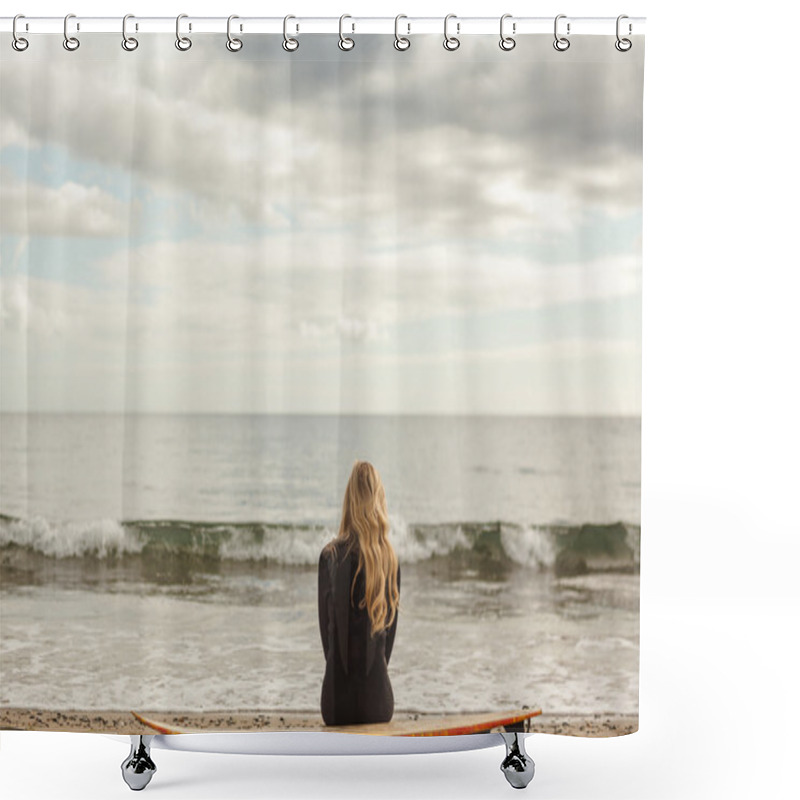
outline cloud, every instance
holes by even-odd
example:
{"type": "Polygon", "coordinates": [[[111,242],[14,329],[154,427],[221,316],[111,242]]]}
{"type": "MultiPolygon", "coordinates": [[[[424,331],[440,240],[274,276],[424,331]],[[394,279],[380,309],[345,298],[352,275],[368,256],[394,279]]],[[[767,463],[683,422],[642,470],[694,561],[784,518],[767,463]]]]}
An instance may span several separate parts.
{"type": "Polygon", "coordinates": [[[24,275],[0,276],[0,332],[12,334],[19,334],[41,344],[46,341],[63,342],[65,337],[86,328],[88,320],[94,312],[92,304],[95,300],[93,293],[56,282],[43,280],[24,275]],[[81,297],[78,303],[73,299],[76,295],[81,297]]]}
{"type": "Polygon", "coordinates": [[[68,181],[57,187],[50,187],[30,181],[15,180],[7,169],[0,172],[0,230],[7,234],[58,236],[82,236],[99,237],[122,236],[136,230],[140,207],[137,201],[129,203],[118,199],[96,186],[88,186],[68,181]]]}
{"type": "Polygon", "coordinates": [[[636,253],[554,264],[538,263],[524,253],[497,253],[490,248],[476,251],[463,241],[450,244],[421,242],[402,250],[360,251],[357,232],[349,235],[310,232],[261,236],[229,243],[203,239],[151,243],[118,252],[96,263],[98,281],[110,290],[125,285],[134,301],[139,297],[183,307],[192,304],[216,313],[228,303],[231,314],[247,312],[268,318],[273,331],[284,325],[308,339],[334,335],[350,338],[376,338],[383,327],[411,319],[544,306],[641,293],[641,255],[636,253]]]}
{"type": "MultiPolygon", "coordinates": [[[[430,375],[451,362],[482,387],[482,408],[490,412],[519,389],[517,364],[538,362],[553,370],[583,358],[616,359],[637,377],[636,332],[609,313],[605,330],[590,342],[577,331],[556,342],[497,340],[494,347],[471,330],[490,331],[493,312],[501,329],[514,313],[641,293],[641,261],[635,229],[641,212],[641,65],[637,51],[621,60],[606,37],[587,37],[567,54],[555,53],[547,36],[521,40],[513,53],[500,52],[495,36],[466,38],[457,55],[443,50],[440,36],[420,36],[407,53],[396,53],[387,37],[360,37],[354,53],[340,53],[333,37],[306,37],[298,54],[284,54],[278,36],[252,37],[234,58],[224,48],[224,36],[203,36],[188,53],[177,53],[171,34],[149,36],[148,59],[131,58],[114,35],[93,37],[93,48],[67,54],[56,39],[42,43],[47,59],[2,59],[0,147],[22,148],[21,159],[36,159],[41,146],[63,149],[64,183],[54,188],[2,174],[3,231],[29,235],[141,236],[109,257],[77,244],[70,257],[87,253],[81,277],[94,285],[62,284],[12,270],[0,278],[3,345],[32,371],[70,370],[83,407],[94,403],[90,387],[107,376],[133,376],[118,387],[122,401],[157,408],[246,408],[341,410],[348,380],[373,363],[404,387],[420,386],[416,410],[449,408],[450,395],[427,392],[430,375]],[[80,176],[105,168],[143,204],[139,212],[80,176]],[[459,336],[471,337],[469,353],[458,350],[459,336]],[[503,383],[490,379],[495,368],[503,371],[503,383]]],[[[388,382],[379,409],[404,408],[388,382]]],[[[519,408],[547,408],[533,396],[519,395],[519,408]]]]}
{"type": "Polygon", "coordinates": [[[305,339],[316,341],[329,342],[333,339],[355,342],[373,342],[388,339],[388,333],[385,327],[378,321],[374,319],[363,319],[341,316],[337,319],[321,320],[301,320],[299,327],[300,336],[305,339]]]}
{"type": "Polygon", "coordinates": [[[436,37],[420,37],[406,54],[379,55],[387,37],[363,37],[355,54],[341,54],[328,37],[308,37],[297,54],[283,54],[277,37],[254,37],[236,58],[216,57],[211,37],[203,53],[172,54],[158,38],[147,61],[134,61],[110,38],[96,43],[103,70],[73,54],[57,55],[58,71],[49,62],[4,61],[2,143],[18,142],[20,129],[28,131],[27,144],[59,143],[75,157],[130,170],[154,192],[194,195],[197,220],[210,232],[239,217],[245,224],[291,229],[358,227],[364,235],[398,243],[408,239],[478,239],[575,228],[591,208],[612,214],[637,213],[641,206],[640,65],[630,58],[624,64],[607,56],[605,37],[585,37],[582,55],[501,53],[494,38],[469,40],[471,55],[455,63],[436,37]],[[52,89],[44,94],[30,91],[43,80],[52,89]]]}

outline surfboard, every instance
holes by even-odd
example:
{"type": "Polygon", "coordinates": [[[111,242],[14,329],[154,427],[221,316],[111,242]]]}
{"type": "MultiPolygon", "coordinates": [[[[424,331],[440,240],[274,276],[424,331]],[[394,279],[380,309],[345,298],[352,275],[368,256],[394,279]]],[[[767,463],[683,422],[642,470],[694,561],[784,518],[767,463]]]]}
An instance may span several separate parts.
{"type": "MultiPolygon", "coordinates": [[[[323,724],[302,728],[303,732],[311,731],[348,733],[387,736],[452,736],[479,733],[487,733],[499,728],[505,729],[512,726],[517,726],[534,717],[541,715],[541,708],[517,709],[506,712],[498,712],[471,714],[459,714],[424,717],[414,720],[394,720],[387,723],[366,724],[343,726],[327,726],[323,724]]],[[[214,730],[185,728],[149,718],[132,710],[133,716],[141,723],[158,733],[168,735],[211,733],[221,733],[219,729],[214,730]]]]}

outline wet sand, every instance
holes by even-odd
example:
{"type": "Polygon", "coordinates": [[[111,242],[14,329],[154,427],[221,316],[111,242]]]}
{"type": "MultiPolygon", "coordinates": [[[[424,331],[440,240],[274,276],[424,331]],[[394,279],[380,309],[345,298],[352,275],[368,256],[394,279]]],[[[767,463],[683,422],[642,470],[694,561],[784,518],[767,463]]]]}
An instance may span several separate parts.
{"type": "MultiPolygon", "coordinates": [[[[140,710],[142,714],[167,724],[209,732],[261,731],[265,732],[325,730],[321,717],[306,713],[277,711],[241,711],[173,712],[140,710]]],[[[155,732],[138,722],[128,711],[104,710],[78,711],[56,711],[16,708],[0,708],[0,730],[56,731],[125,734],[151,734],[155,732]]],[[[638,716],[602,714],[572,715],[545,714],[529,720],[528,731],[533,732],[597,738],[625,735],[638,730],[638,716]]],[[[396,711],[392,720],[414,720],[430,716],[421,713],[396,711]]]]}

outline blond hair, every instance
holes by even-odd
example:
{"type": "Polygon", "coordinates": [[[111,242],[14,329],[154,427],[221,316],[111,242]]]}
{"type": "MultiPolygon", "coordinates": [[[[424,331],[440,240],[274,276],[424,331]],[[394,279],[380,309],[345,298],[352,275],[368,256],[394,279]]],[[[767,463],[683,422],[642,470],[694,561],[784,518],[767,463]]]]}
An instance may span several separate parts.
{"type": "Polygon", "coordinates": [[[392,625],[399,605],[399,593],[397,577],[398,563],[394,549],[388,538],[389,524],[384,486],[375,467],[368,462],[357,460],[354,464],[345,492],[338,536],[330,543],[329,547],[338,542],[347,542],[347,552],[358,545],[358,564],[350,589],[351,605],[357,576],[363,569],[365,581],[365,597],[359,602],[359,608],[366,608],[371,622],[371,634],[375,635],[392,625]],[[387,584],[389,589],[387,602],[386,592],[387,584]]]}

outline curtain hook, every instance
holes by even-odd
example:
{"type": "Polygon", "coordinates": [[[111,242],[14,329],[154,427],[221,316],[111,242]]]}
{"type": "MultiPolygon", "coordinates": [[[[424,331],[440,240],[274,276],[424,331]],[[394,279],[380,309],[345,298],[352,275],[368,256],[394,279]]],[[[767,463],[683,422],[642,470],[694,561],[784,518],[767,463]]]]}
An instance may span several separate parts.
{"type": "Polygon", "coordinates": [[[13,18],[12,29],[12,48],[18,52],[21,52],[27,49],[29,45],[28,39],[19,36],[17,32],[17,20],[26,18],[23,14],[18,14],[13,18]]]}
{"type": "MultiPolygon", "coordinates": [[[[444,20],[444,39],[443,44],[444,48],[450,51],[457,50],[460,45],[460,41],[457,37],[448,35],[448,23],[450,19],[457,18],[457,15],[453,14],[448,14],[444,20]]],[[[457,33],[459,32],[461,24],[457,23],[457,33]]]]}
{"type": "Polygon", "coordinates": [[[127,31],[127,20],[135,17],[131,14],[127,14],[123,17],[122,28],[122,42],[121,44],[122,48],[129,52],[137,49],[139,42],[135,37],[128,36],[127,31]]]}
{"type": "MultiPolygon", "coordinates": [[[[560,37],[558,31],[558,20],[564,18],[566,20],[567,16],[563,14],[560,14],[555,17],[554,28],[554,42],[553,44],[554,48],[560,52],[566,51],[570,45],[570,41],[565,37],[560,37]]],[[[568,21],[567,26],[567,36],[570,32],[570,24],[568,21]]]]}
{"type": "MultiPolygon", "coordinates": [[[[513,37],[504,35],[504,21],[509,18],[513,18],[511,14],[503,14],[500,20],[500,40],[499,45],[502,50],[507,51],[514,49],[516,42],[513,37]]],[[[512,27],[512,30],[515,34],[515,22],[512,27]]]]}
{"type": "MultiPolygon", "coordinates": [[[[175,44],[176,48],[182,51],[186,51],[192,47],[192,40],[188,37],[182,36],[180,32],[180,21],[184,18],[188,18],[188,14],[179,14],[176,19],[176,40],[175,44]]],[[[189,29],[191,30],[191,25],[189,29]]]]}
{"type": "MultiPolygon", "coordinates": [[[[292,15],[288,15],[284,17],[283,30],[283,34],[284,40],[282,44],[284,50],[288,52],[292,52],[298,49],[299,45],[299,40],[288,36],[288,21],[291,19],[296,19],[296,17],[292,15]]],[[[299,24],[295,27],[299,32],[299,24]]]]}
{"type": "Polygon", "coordinates": [[[68,31],[68,20],[77,16],[71,13],[65,16],[64,21],[64,38],[63,45],[66,50],[71,51],[77,50],[80,45],[80,41],[75,37],[69,36],[68,31]]]}
{"type": "MultiPolygon", "coordinates": [[[[629,19],[628,15],[621,15],[617,17],[616,26],[616,37],[615,48],[621,52],[626,52],[630,50],[632,46],[632,42],[629,38],[620,38],[620,23],[622,19],[629,19]]],[[[632,25],[628,22],[628,34],[632,34],[632,25]]]]}
{"type": "Polygon", "coordinates": [[[241,39],[233,37],[231,31],[231,23],[233,19],[239,19],[238,15],[232,15],[228,17],[227,28],[227,38],[226,47],[231,52],[237,52],[242,49],[243,43],[241,39]]]}
{"type": "MultiPolygon", "coordinates": [[[[408,49],[411,43],[409,38],[399,36],[399,20],[402,18],[407,19],[406,15],[402,14],[395,17],[395,36],[394,47],[399,51],[404,51],[408,49]]],[[[407,22],[408,34],[410,34],[410,23],[407,22]]]]}
{"type": "MultiPolygon", "coordinates": [[[[345,19],[353,19],[349,14],[345,14],[340,17],[339,24],[339,40],[338,45],[342,51],[347,51],[352,50],[355,44],[354,39],[344,36],[343,31],[343,23],[345,19]]],[[[352,30],[354,33],[355,27],[354,22],[352,25],[352,30]]]]}

